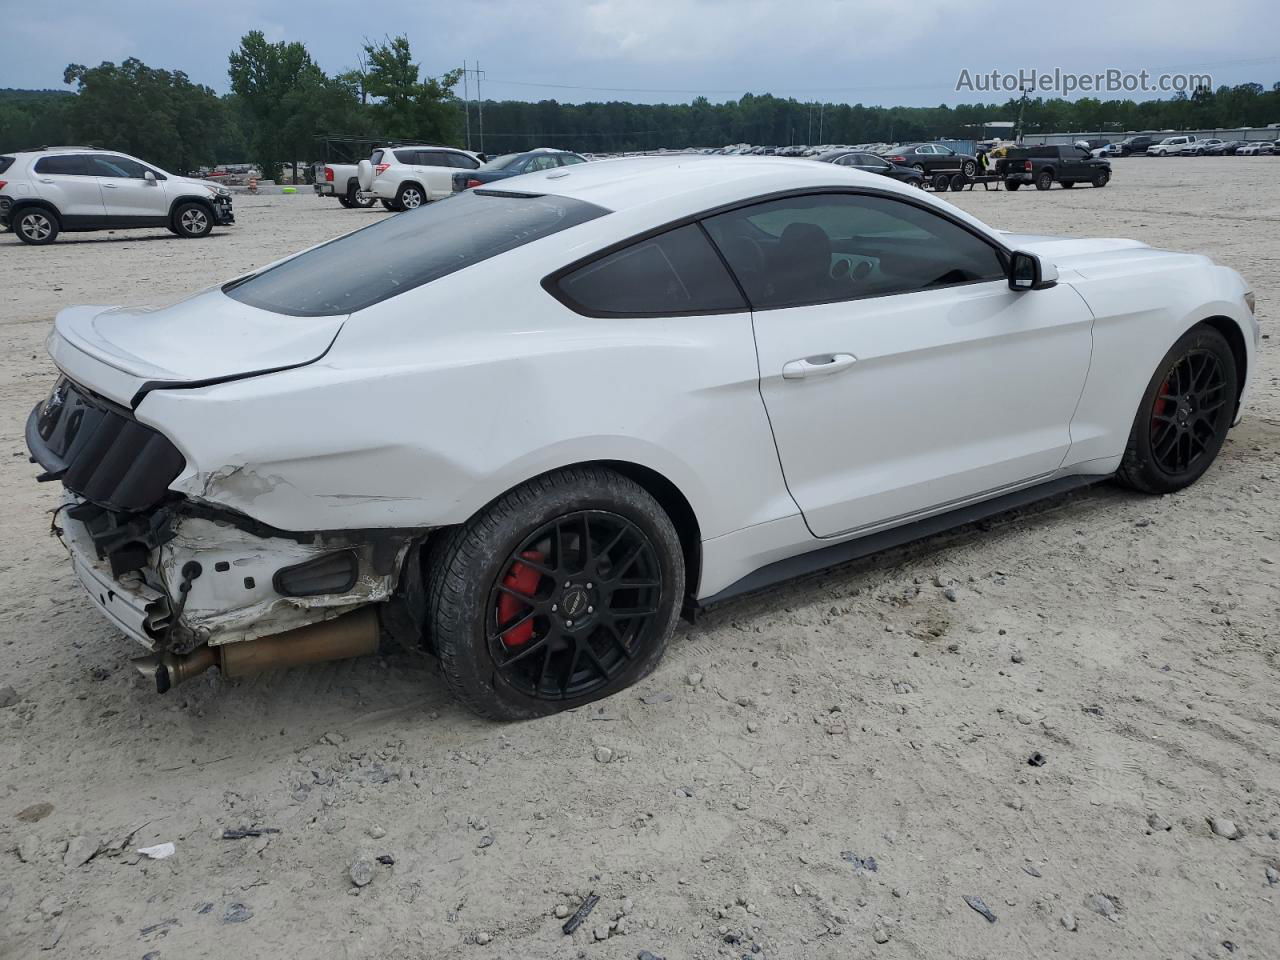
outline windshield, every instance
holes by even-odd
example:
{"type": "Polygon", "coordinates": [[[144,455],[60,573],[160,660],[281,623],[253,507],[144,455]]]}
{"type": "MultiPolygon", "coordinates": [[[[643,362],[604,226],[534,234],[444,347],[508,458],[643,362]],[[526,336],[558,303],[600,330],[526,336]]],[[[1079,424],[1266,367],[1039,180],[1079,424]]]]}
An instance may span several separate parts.
{"type": "Polygon", "coordinates": [[[606,209],[571,198],[483,191],[468,191],[379,222],[305,252],[281,264],[223,286],[225,295],[251,306],[291,316],[332,316],[352,313],[518,247],[604,215],[606,209]]]}

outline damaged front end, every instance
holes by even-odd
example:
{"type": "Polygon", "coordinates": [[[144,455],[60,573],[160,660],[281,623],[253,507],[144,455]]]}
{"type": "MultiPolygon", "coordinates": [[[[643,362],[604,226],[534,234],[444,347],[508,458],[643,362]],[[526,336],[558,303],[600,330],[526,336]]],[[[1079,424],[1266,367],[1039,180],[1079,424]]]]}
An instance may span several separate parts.
{"type": "Polygon", "coordinates": [[[33,459],[44,468],[40,481],[62,481],[68,496],[52,521],[81,582],[107,618],[154,653],[142,666],[163,690],[215,664],[231,677],[272,667],[372,653],[378,648],[379,626],[375,610],[396,594],[407,559],[421,543],[422,531],[389,529],[291,532],[272,528],[228,507],[197,502],[168,489],[186,465],[182,454],[165,436],[138,421],[130,411],[63,378],[29,417],[25,436],[33,459]]]}

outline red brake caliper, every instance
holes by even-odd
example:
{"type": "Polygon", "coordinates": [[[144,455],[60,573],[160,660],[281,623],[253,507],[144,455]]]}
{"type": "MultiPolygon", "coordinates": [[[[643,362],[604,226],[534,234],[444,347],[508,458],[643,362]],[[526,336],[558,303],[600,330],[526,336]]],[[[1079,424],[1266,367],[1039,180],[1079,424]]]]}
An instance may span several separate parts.
{"type": "MultiPolygon", "coordinates": [[[[531,598],[535,596],[542,575],[532,567],[516,561],[503,579],[503,585],[510,590],[531,598]]],[[[499,596],[497,607],[497,618],[500,625],[517,618],[528,605],[509,593],[502,592],[499,596]]],[[[522,646],[532,638],[534,626],[532,617],[505,632],[502,637],[504,645],[509,648],[522,646]]],[[[538,551],[525,551],[520,556],[534,563],[544,563],[544,555],[538,551]]]]}
{"type": "Polygon", "coordinates": [[[1158,416],[1164,415],[1169,403],[1170,391],[1170,385],[1168,377],[1160,388],[1153,411],[1152,422],[1152,426],[1155,427],[1157,422],[1155,418],[1158,416]]]}

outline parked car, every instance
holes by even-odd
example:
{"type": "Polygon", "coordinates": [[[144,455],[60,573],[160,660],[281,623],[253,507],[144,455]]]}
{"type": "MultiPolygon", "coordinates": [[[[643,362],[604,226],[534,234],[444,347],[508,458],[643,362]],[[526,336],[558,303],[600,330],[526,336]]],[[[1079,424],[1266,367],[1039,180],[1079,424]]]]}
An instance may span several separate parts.
{"type": "Polygon", "coordinates": [[[479,168],[481,161],[478,155],[461,149],[435,146],[399,146],[394,148],[383,148],[373,151],[369,160],[362,160],[358,165],[358,177],[361,190],[381,200],[388,209],[399,210],[413,209],[425,203],[450,196],[453,192],[453,174],[460,170],[471,171],[479,168]]]}
{"type": "Polygon", "coordinates": [[[1193,156],[1203,156],[1209,153],[1212,148],[1222,145],[1225,141],[1220,138],[1204,138],[1196,141],[1183,151],[1184,155],[1193,156]]]}
{"type": "Polygon", "coordinates": [[[1237,155],[1246,156],[1275,155],[1276,150],[1276,142],[1265,140],[1259,141],[1249,141],[1237,150],[1237,155]]]}
{"type": "Polygon", "coordinates": [[[1149,147],[1158,141],[1158,137],[1144,134],[1125,138],[1119,142],[1120,155],[1125,157],[1137,154],[1145,155],[1149,147]]]}
{"type": "Polygon", "coordinates": [[[358,164],[328,163],[321,162],[314,165],[314,190],[317,195],[335,197],[344,208],[368,208],[376,202],[376,197],[361,192],[359,184],[358,164]]]}
{"type": "Polygon", "coordinates": [[[925,175],[915,168],[893,163],[887,159],[868,152],[857,152],[842,150],[834,150],[816,157],[813,159],[891,178],[923,189],[925,175]]]}
{"type": "Polygon", "coordinates": [[[1055,182],[1068,189],[1078,183],[1089,183],[1096,187],[1105,187],[1111,179],[1111,164],[1107,160],[1093,157],[1087,149],[1073,145],[1011,147],[1007,153],[1004,165],[1005,185],[1008,190],[1016,190],[1025,184],[1034,184],[1038,190],[1049,190],[1055,182]]]}
{"type": "Polygon", "coordinates": [[[938,172],[961,172],[967,177],[974,177],[977,171],[976,158],[972,155],[958,153],[943,145],[931,143],[923,143],[898,147],[886,153],[885,158],[894,164],[913,167],[921,173],[930,174],[938,172]]]}
{"type": "Polygon", "coordinates": [[[1090,150],[1090,155],[1096,158],[1109,158],[1123,155],[1123,152],[1119,144],[1111,143],[1090,150]]]}
{"type": "Polygon", "coordinates": [[[1108,477],[1157,495],[1188,487],[1209,468],[1244,404],[1260,337],[1251,290],[1239,274],[1200,255],[1154,250],[1137,241],[1010,235],[909,186],[828,163],[676,156],[594,163],[529,175],[384,220],[161,309],[74,307],[59,312],[47,345],[61,376],[27,420],[26,442],[45,480],[61,482],[67,499],[55,519],[74,572],[112,624],[154,651],[142,664],[162,691],[216,664],[226,675],[374,651],[381,633],[435,653],[458,699],[482,715],[508,719],[550,714],[618,691],[653,671],[679,616],[755,589],[1108,477]]]}
{"type": "Polygon", "coordinates": [[[452,189],[456,192],[526,173],[536,172],[586,162],[584,157],[575,153],[547,148],[540,148],[532,151],[503,155],[488,161],[474,170],[466,172],[455,172],[452,176],[452,189]]]}
{"type": "Polygon", "coordinates": [[[1212,156],[1231,156],[1236,154],[1240,148],[1246,145],[1246,141],[1240,140],[1226,140],[1206,149],[1205,154],[1212,156]]]}
{"type": "Polygon", "coordinates": [[[1180,155],[1188,152],[1193,149],[1197,141],[1194,135],[1179,135],[1167,137],[1148,147],[1146,152],[1148,156],[1164,157],[1180,155]]]}
{"type": "Polygon", "coordinates": [[[84,147],[49,147],[31,151],[22,151],[0,157],[0,226],[11,229],[22,242],[35,245],[52,244],[60,233],[164,227],[183,239],[206,237],[214,227],[235,224],[230,190],[217,184],[176,176],[127,154],[84,147]]]}

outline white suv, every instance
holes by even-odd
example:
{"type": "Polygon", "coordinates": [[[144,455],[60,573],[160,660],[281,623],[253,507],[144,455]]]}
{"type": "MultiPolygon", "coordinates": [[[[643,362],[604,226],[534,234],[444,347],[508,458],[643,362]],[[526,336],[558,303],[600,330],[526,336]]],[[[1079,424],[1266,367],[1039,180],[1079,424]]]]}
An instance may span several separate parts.
{"type": "Polygon", "coordinates": [[[60,232],[164,227],[183,238],[205,237],[214,227],[234,224],[231,195],[226,188],[200,180],[175,176],[128,155],[85,147],[55,147],[0,156],[0,226],[9,227],[25,244],[51,244],[60,232]]]}
{"type": "Polygon", "coordinates": [[[481,162],[477,154],[459,149],[435,146],[400,146],[374,150],[369,160],[361,161],[357,168],[361,191],[374,194],[389,209],[402,210],[415,208],[427,202],[451,196],[453,192],[453,174],[461,170],[476,170],[481,162]]]}
{"type": "Polygon", "coordinates": [[[1147,152],[1148,156],[1169,156],[1187,153],[1194,149],[1197,140],[1195,136],[1184,135],[1168,137],[1159,142],[1148,147],[1147,152]]]}

